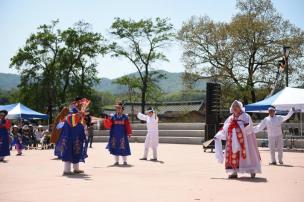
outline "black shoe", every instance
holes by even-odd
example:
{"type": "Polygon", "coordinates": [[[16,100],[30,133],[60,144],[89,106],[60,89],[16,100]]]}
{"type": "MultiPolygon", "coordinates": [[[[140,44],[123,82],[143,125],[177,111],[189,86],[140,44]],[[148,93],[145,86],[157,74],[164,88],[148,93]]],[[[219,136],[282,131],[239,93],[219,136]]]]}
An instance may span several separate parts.
{"type": "Polygon", "coordinates": [[[125,162],[124,161],[123,166],[127,166],[128,164],[129,163],[125,162]]]}
{"type": "Polygon", "coordinates": [[[228,176],[228,179],[237,179],[238,177],[239,176],[235,173],[236,174],[232,174],[228,176]]]}
{"type": "Polygon", "coordinates": [[[276,162],[273,162],[269,163],[269,165],[277,165],[277,163],[276,162]]]}
{"type": "Polygon", "coordinates": [[[256,174],[255,173],[251,173],[251,177],[253,180],[256,176],[256,174]]]}
{"type": "Polygon", "coordinates": [[[119,163],[117,162],[112,165],[116,166],[119,166],[119,163]]]}
{"type": "Polygon", "coordinates": [[[157,158],[152,158],[154,159],[150,159],[150,161],[157,161],[157,158]]]}
{"type": "Polygon", "coordinates": [[[283,165],[283,161],[279,161],[279,164],[282,165],[283,165]]]}
{"type": "Polygon", "coordinates": [[[140,160],[147,160],[147,158],[143,157],[143,158],[138,159],[140,160]]]}

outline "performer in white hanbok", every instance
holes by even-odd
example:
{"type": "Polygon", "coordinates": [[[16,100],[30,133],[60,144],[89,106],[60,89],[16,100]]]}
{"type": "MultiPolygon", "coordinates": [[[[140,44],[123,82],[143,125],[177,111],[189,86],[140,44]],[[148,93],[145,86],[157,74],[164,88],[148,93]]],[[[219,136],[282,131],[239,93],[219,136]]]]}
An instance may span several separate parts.
{"type": "Polygon", "coordinates": [[[246,113],[241,102],[235,100],[230,107],[230,112],[233,114],[227,118],[222,129],[215,135],[215,151],[217,160],[221,163],[223,163],[224,159],[221,140],[226,140],[225,153],[225,167],[226,171],[229,175],[229,178],[237,178],[239,173],[247,173],[251,174],[251,178],[255,178],[256,173],[261,173],[260,155],[258,150],[256,141],[256,137],[253,131],[253,124],[250,116],[246,113]]]}
{"type": "Polygon", "coordinates": [[[271,156],[271,160],[270,165],[277,165],[275,155],[276,150],[278,153],[278,159],[280,164],[283,164],[283,141],[282,124],[292,116],[295,110],[293,107],[286,116],[280,116],[275,114],[276,110],[274,106],[268,108],[269,116],[265,117],[261,123],[254,127],[254,132],[257,133],[261,131],[265,128],[267,128],[268,138],[268,145],[270,150],[271,156]]]}
{"type": "Polygon", "coordinates": [[[141,121],[146,121],[147,129],[148,133],[147,133],[145,141],[145,145],[144,156],[139,160],[147,160],[149,149],[150,148],[152,149],[153,153],[153,158],[150,160],[155,161],[157,161],[157,149],[159,141],[158,122],[158,118],[153,108],[149,107],[147,111],[147,115],[140,113],[137,114],[138,119],[143,120],[141,121]]]}

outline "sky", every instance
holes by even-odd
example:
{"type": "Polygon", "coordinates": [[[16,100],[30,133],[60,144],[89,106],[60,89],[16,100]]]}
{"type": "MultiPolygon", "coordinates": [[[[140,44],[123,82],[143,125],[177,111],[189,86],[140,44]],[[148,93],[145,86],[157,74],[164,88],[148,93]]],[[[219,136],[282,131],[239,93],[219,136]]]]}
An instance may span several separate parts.
{"type": "MultiPolygon", "coordinates": [[[[76,22],[83,20],[93,25],[93,31],[102,33],[106,38],[109,37],[109,29],[115,17],[130,19],[135,19],[162,17],[170,18],[170,22],[173,24],[176,31],[180,29],[183,22],[187,21],[191,16],[203,16],[208,15],[212,20],[229,22],[232,16],[237,12],[235,6],[236,0],[0,0],[0,72],[5,73],[17,73],[17,71],[9,68],[10,58],[16,53],[19,48],[23,47],[27,38],[36,31],[37,27],[42,24],[48,24],[53,20],[59,19],[60,23],[58,27],[64,29],[71,26],[76,22]]],[[[96,58],[99,64],[97,68],[100,77],[115,78],[136,71],[135,67],[127,60],[107,56],[96,58]]],[[[300,28],[304,29],[304,0],[273,0],[274,7],[287,19],[300,28]]],[[[166,52],[169,62],[158,63],[156,68],[166,70],[170,72],[181,72],[185,70],[181,61],[182,47],[175,43],[172,47],[167,49],[166,52]]]]}

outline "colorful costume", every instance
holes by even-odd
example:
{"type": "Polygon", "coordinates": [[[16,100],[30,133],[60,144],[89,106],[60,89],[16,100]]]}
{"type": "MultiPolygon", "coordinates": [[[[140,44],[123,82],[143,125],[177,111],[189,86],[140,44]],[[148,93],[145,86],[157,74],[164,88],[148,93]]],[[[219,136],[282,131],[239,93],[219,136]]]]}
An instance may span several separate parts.
{"type": "Polygon", "coordinates": [[[261,173],[260,155],[258,150],[256,141],[256,137],[253,131],[253,125],[250,115],[246,114],[242,106],[242,102],[234,101],[239,103],[238,104],[242,110],[241,114],[237,116],[233,114],[226,120],[223,127],[215,136],[215,151],[217,160],[222,163],[225,155],[225,168],[227,173],[234,173],[232,174],[241,173],[249,173],[254,175],[254,177],[256,173],[261,173]],[[226,140],[225,154],[223,156],[221,140],[226,140]]]}
{"type": "Polygon", "coordinates": [[[129,120],[127,115],[123,114],[119,115],[120,114],[114,114],[109,118],[104,121],[104,126],[109,129],[110,129],[110,136],[109,141],[107,147],[111,154],[115,156],[117,162],[119,161],[117,160],[119,156],[123,156],[124,158],[124,162],[126,162],[126,156],[131,155],[131,154],[128,137],[132,134],[132,132],[129,120]]]}
{"type": "Polygon", "coordinates": [[[3,119],[0,120],[0,161],[3,161],[5,156],[9,156],[10,154],[10,150],[9,135],[10,125],[11,127],[10,121],[3,118],[3,119]]]}
{"type": "MultiPolygon", "coordinates": [[[[13,145],[15,146],[15,150],[16,148],[18,154],[16,155],[21,155],[22,153],[22,151],[24,147],[22,144],[22,139],[23,139],[21,134],[17,131],[15,131],[13,130],[11,134],[13,136],[13,140],[12,145],[13,145]]],[[[19,128],[16,125],[12,128],[19,128]]]]}
{"type": "Polygon", "coordinates": [[[69,173],[71,168],[71,162],[74,167],[74,172],[79,169],[79,162],[85,162],[85,158],[88,158],[87,151],[87,144],[85,132],[83,122],[83,117],[81,116],[76,108],[73,108],[71,112],[67,117],[62,127],[60,136],[58,141],[56,145],[55,154],[65,162],[65,166],[64,173],[69,173]]]}
{"type": "MultiPolygon", "coordinates": [[[[148,155],[149,148],[151,148],[153,151],[153,159],[156,160],[157,160],[157,149],[159,141],[158,123],[158,119],[156,115],[154,113],[151,117],[147,115],[140,113],[139,112],[137,116],[139,120],[146,121],[147,131],[147,133],[145,141],[145,147],[143,160],[146,160],[148,155]]],[[[153,112],[152,108],[151,111],[153,112]]]]}

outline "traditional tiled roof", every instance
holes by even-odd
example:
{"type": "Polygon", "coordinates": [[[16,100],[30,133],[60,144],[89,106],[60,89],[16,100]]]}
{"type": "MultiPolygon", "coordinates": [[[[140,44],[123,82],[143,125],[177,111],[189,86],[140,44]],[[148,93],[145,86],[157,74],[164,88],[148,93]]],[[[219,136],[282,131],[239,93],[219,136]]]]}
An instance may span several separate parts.
{"type": "MultiPolygon", "coordinates": [[[[163,114],[167,112],[182,112],[199,111],[203,111],[204,103],[201,101],[185,101],[181,102],[169,102],[157,103],[151,104],[153,103],[148,103],[147,102],[146,107],[151,106],[156,110],[157,114],[163,114]]],[[[141,111],[141,103],[125,103],[125,108],[124,113],[128,114],[132,114],[132,108],[133,106],[133,110],[138,112],[141,111]]],[[[107,113],[112,113],[116,110],[114,108],[112,109],[104,109],[104,112],[107,113]]]]}

